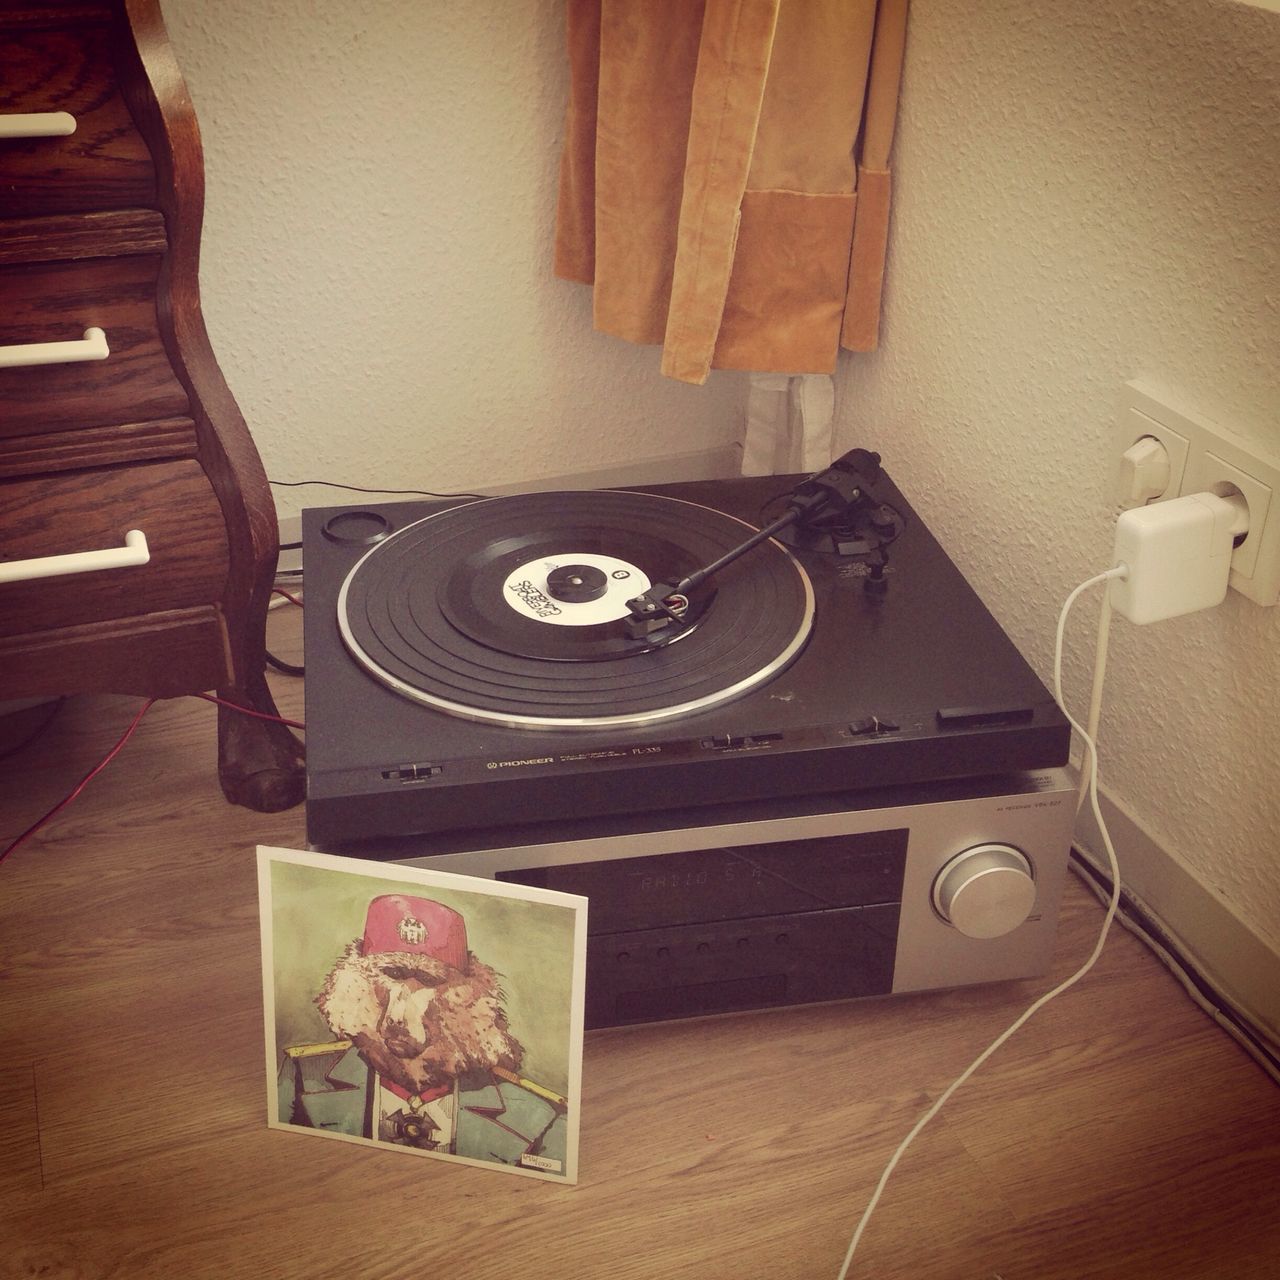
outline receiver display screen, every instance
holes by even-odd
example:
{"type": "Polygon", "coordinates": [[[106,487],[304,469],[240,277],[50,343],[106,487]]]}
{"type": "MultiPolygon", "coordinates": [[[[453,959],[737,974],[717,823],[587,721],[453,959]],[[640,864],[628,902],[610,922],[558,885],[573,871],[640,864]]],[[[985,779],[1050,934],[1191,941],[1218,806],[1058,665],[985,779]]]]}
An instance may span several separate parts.
{"type": "Polygon", "coordinates": [[[900,902],[909,830],[902,828],[875,832],[751,844],[498,872],[497,879],[588,896],[588,930],[594,934],[721,920],[741,919],[900,902]]]}

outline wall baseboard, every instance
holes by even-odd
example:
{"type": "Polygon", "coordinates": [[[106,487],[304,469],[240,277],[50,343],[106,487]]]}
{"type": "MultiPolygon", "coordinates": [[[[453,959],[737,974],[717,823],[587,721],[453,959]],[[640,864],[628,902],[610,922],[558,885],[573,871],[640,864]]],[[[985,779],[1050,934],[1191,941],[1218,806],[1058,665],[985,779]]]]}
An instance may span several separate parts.
{"type": "MultiPolygon", "coordinates": [[[[1280,1043],[1280,956],[1212,887],[1204,883],[1174,852],[1160,843],[1121,799],[1100,787],[1099,803],[1114,845],[1125,888],[1148,910],[1204,977],[1273,1040],[1280,1043]]],[[[1076,827],[1077,842],[1102,866],[1106,866],[1105,849],[1090,805],[1082,809],[1076,827]]]]}
{"type": "MultiPolygon", "coordinates": [[[[669,457],[653,457],[566,475],[549,476],[521,482],[486,487],[485,491],[498,495],[566,489],[593,489],[725,478],[739,474],[742,452],[739,443],[727,443],[712,448],[669,457]]],[[[300,515],[280,513],[280,543],[285,544],[301,541],[301,519],[300,515]]],[[[301,552],[283,552],[280,558],[281,569],[301,568],[301,552]]],[[[340,490],[326,490],[322,501],[317,500],[314,505],[341,505],[344,500],[340,490]]],[[[366,496],[370,502],[393,501],[390,497],[371,494],[366,496]]],[[[349,494],[347,501],[356,502],[360,495],[349,494]]]]}

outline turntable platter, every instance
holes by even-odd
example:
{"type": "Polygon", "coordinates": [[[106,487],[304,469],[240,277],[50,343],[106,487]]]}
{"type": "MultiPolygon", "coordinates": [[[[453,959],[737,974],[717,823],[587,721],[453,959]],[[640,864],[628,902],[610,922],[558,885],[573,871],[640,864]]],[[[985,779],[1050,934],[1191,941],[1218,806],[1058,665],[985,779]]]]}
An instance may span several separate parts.
{"type": "Polygon", "coordinates": [[[406,697],[463,718],[538,729],[639,725],[706,709],[756,688],[784,669],[803,648],[813,623],[814,597],[808,574],[781,544],[769,540],[707,581],[691,612],[697,620],[666,643],[631,638],[626,601],[660,582],[673,582],[728,553],[750,535],[752,527],[718,510],[641,492],[598,491],[543,493],[483,500],[439,511],[376,544],[349,572],[338,598],[338,624],[347,648],[368,673],[406,697]]]}

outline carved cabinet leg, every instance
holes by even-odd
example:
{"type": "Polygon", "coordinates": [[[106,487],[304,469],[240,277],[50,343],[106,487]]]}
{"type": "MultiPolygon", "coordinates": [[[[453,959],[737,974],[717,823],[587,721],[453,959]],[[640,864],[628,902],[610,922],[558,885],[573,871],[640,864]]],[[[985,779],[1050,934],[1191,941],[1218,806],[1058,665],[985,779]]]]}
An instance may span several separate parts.
{"type": "MultiPolygon", "coordinates": [[[[222,789],[228,800],[259,812],[277,812],[301,803],[305,794],[304,749],[288,726],[274,721],[256,718],[220,705],[218,709],[219,745],[219,776],[222,789]]],[[[218,691],[218,697],[266,715],[279,715],[261,668],[248,676],[244,687],[223,688],[218,691]]]]}
{"type": "Polygon", "coordinates": [[[260,716],[280,716],[265,676],[266,625],[278,546],[275,519],[266,501],[258,500],[244,530],[257,529],[257,537],[246,536],[244,554],[233,562],[233,571],[224,603],[233,676],[230,684],[218,690],[220,698],[260,714],[250,715],[219,705],[219,782],[227,800],[260,812],[277,812],[298,804],[305,798],[305,748],[286,724],[260,716]]]}

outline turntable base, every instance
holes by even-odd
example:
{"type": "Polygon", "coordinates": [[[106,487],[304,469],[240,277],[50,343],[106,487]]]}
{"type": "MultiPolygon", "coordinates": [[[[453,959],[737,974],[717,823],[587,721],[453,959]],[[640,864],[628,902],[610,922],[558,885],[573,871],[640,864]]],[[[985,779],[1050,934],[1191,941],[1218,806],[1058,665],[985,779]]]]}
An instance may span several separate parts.
{"type": "Polygon", "coordinates": [[[1065,764],[1070,730],[1046,689],[887,476],[877,494],[904,516],[905,527],[892,548],[883,593],[867,592],[867,560],[766,543],[711,580],[716,594],[702,620],[683,637],[658,650],[617,654],[621,620],[557,626],[523,614],[502,598],[532,576],[531,565],[595,556],[657,580],[709,555],[762,517],[795,476],[664,485],[643,491],[542,495],[461,504],[416,502],[311,510],[304,514],[307,597],[308,838],[319,849],[502,822],[566,821],[598,815],[1014,773],[1065,764]]]}

